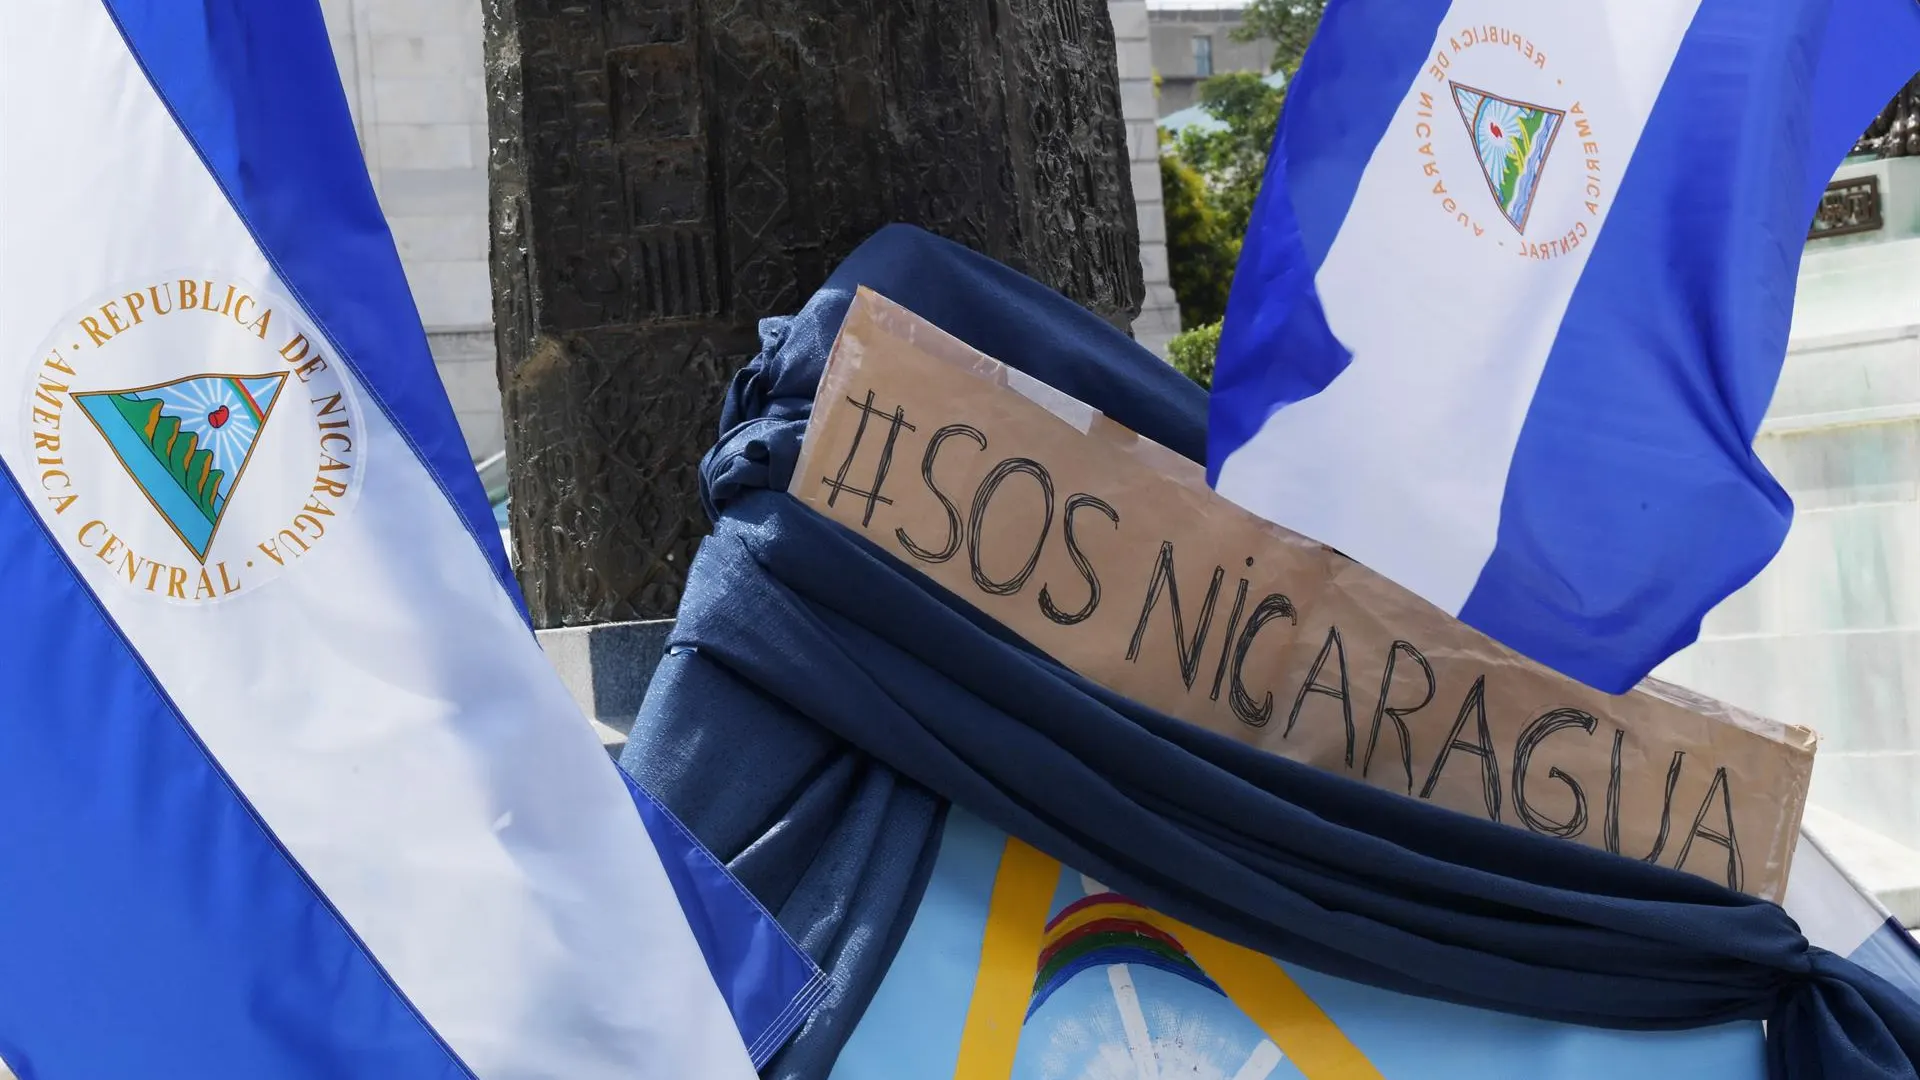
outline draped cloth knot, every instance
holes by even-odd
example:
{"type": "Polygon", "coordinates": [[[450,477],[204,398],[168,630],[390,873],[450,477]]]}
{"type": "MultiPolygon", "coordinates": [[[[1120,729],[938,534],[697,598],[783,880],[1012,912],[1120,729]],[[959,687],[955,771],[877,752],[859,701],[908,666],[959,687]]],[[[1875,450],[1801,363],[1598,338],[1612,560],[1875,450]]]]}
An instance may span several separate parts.
{"type": "Polygon", "coordinates": [[[1848,960],[1812,945],[1802,955],[1803,966],[1783,989],[1768,1019],[1767,1057],[1771,1077],[1829,1076],[1902,1078],[1916,1076],[1916,1052],[1920,1052],[1920,1017],[1907,994],[1848,960]]]}
{"type": "Polygon", "coordinates": [[[942,806],[950,802],[1150,907],[1240,945],[1344,979],[1475,1007],[1605,1028],[1656,1030],[1766,1020],[1773,1078],[1915,1077],[1920,1053],[1920,1003],[1849,961],[1811,947],[1782,908],[1693,876],[1459,814],[1291,762],[1164,715],[1077,676],[884,552],[785,495],[827,355],[857,285],[870,286],[980,350],[1097,408],[1133,430],[1197,462],[1204,456],[1206,393],[1088,311],[1012,270],[916,229],[894,225],[859,247],[798,315],[762,324],[763,352],[731,382],[718,440],[703,462],[703,496],[716,527],[695,560],[674,631],[622,763],[721,856],[835,979],[835,994],[766,1073],[787,1080],[823,1079],[896,948],[929,871],[942,806]]]}

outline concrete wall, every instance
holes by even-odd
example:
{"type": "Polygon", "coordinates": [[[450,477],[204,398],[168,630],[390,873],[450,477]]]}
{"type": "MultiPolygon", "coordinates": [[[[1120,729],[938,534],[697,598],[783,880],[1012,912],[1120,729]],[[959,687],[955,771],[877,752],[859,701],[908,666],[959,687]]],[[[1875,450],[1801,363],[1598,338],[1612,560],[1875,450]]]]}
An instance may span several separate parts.
{"type": "Polygon", "coordinates": [[[1872,173],[1882,179],[1887,224],[1880,232],[1813,241],[1803,259],[1790,354],[1755,450],[1795,501],[1795,519],[1781,552],[1755,580],[1708,615],[1698,643],[1667,663],[1660,676],[1820,733],[1810,821],[1839,858],[1883,890],[1920,885],[1920,761],[1920,158],[1846,165],[1841,179],[1872,173]],[[1832,830],[1857,830],[1872,852],[1855,855],[1832,830]]]}
{"type": "Polygon", "coordinates": [[[1234,42],[1229,34],[1243,23],[1239,9],[1245,5],[1228,0],[1148,0],[1151,25],[1151,62],[1161,79],[1158,115],[1165,116],[1197,103],[1197,86],[1205,77],[1196,70],[1194,38],[1211,38],[1213,74],[1242,71],[1267,74],[1274,49],[1271,41],[1234,42]]]}
{"type": "Polygon", "coordinates": [[[502,448],[502,421],[494,362],[488,256],[486,105],[482,65],[480,0],[322,0],[336,57],[370,171],[398,247],[438,365],[475,458],[484,457],[502,448]]]}
{"type": "Polygon", "coordinates": [[[1137,341],[1164,358],[1167,342],[1181,330],[1177,301],[1170,283],[1163,197],[1160,174],[1156,101],[1152,80],[1153,66],[1149,41],[1150,25],[1148,0],[1109,0],[1110,16],[1114,26],[1122,104],[1132,165],[1131,174],[1140,232],[1140,251],[1146,294],[1133,330],[1137,341]]]}

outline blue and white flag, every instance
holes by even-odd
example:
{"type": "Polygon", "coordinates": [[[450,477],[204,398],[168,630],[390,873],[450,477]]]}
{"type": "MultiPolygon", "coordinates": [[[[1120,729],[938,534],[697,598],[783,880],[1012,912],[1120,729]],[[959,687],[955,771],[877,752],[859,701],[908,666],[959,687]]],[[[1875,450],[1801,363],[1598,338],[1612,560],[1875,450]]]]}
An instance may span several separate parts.
{"type": "Polygon", "coordinates": [[[1788,530],[1792,504],[1750,450],[1784,360],[1799,257],[1820,192],[1859,133],[1920,65],[1920,6],[1912,0],[1607,0],[1578,4],[1515,0],[1333,0],[1289,95],[1232,292],[1214,379],[1209,458],[1216,490],[1256,513],[1341,550],[1517,650],[1604,690],[1623,691],[1695,637],[1703,614],[1766,565],[1788,530]]]}
{"type": "Polygon", "coordinates": [[[0,1055],[26,1080],[89,1078],[748,1078],[819,997],[818,973],[735,881],[614,768],[532,637],[367,176],[315,0],[9,0],[0,7],[0,478],[0,1024],[0,1055]]]}

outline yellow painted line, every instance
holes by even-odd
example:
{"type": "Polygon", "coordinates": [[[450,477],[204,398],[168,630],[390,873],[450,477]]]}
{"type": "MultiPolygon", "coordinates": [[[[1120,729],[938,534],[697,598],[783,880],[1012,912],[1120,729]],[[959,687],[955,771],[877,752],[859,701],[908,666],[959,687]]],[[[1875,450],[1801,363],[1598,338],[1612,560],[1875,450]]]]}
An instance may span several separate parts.
{"type": "Polygon", "coordinates": [[[1016,839],[1008,838],[992,893],[980,962],[957,1057],[954,1080],[1010,1080],[1026,1011],[1030,1000],[1046,923],[1059,880],[1061,864],[1016,839]]]}
{"type": "Polygon", "coordinates": [[[1254,1021],[1308,1080],[1384,1080],[1381,1074],[1321,1008],[1302,989],[1274,959],[1168,919],[1159,920],[1161,928],[1176,936],[1201,968],[1250,1019],[1254,1021]]]}
{"type": "MultiPolygon", "coordinates": [[[[954,1080],[1010,1080],[1061,865],[1015,838],[1008,838],[991,896],[980,962],[957,1057],[954,1080]]],[[[1127,912],[1176,937],[1196,962],[1239,1009],[1253,1021],[1308,1080],[1385,1080],[1375,1067],[1275,960],[1144,908],[1127,912]]],[[[1088,912],[1079,922],[1104,913],[1088,912]]]]}

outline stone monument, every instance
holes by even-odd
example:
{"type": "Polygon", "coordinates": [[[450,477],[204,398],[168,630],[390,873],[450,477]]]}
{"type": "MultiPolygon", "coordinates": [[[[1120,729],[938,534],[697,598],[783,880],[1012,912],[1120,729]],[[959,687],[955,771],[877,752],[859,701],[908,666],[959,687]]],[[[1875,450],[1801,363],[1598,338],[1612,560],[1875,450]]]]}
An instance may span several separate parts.
{"type": "Polygon", "coordinates": [[[1887,106],[1855,146],[1853,154],[1870,154],[1880,159],[1920,156],[1920,77],[1915,77],[1887,106]]]}
{"type": "Polygon", "coordinates": [[[697,461],[714,439],[718,404],[729,375],[756,351],[760,318],[794,312],[853,247],[889,221],[916,223],[1023,270],[1126,327],[1140,308],[1143,284],[1112,31],[1105,0],[721,0],[597,0],[564,6],[534,0],[488,0],[485,58],[491,105],[492,276],[517,565],[535,622],[541,628],[671,616],[706,520],[697,499],[697,461]]]}

